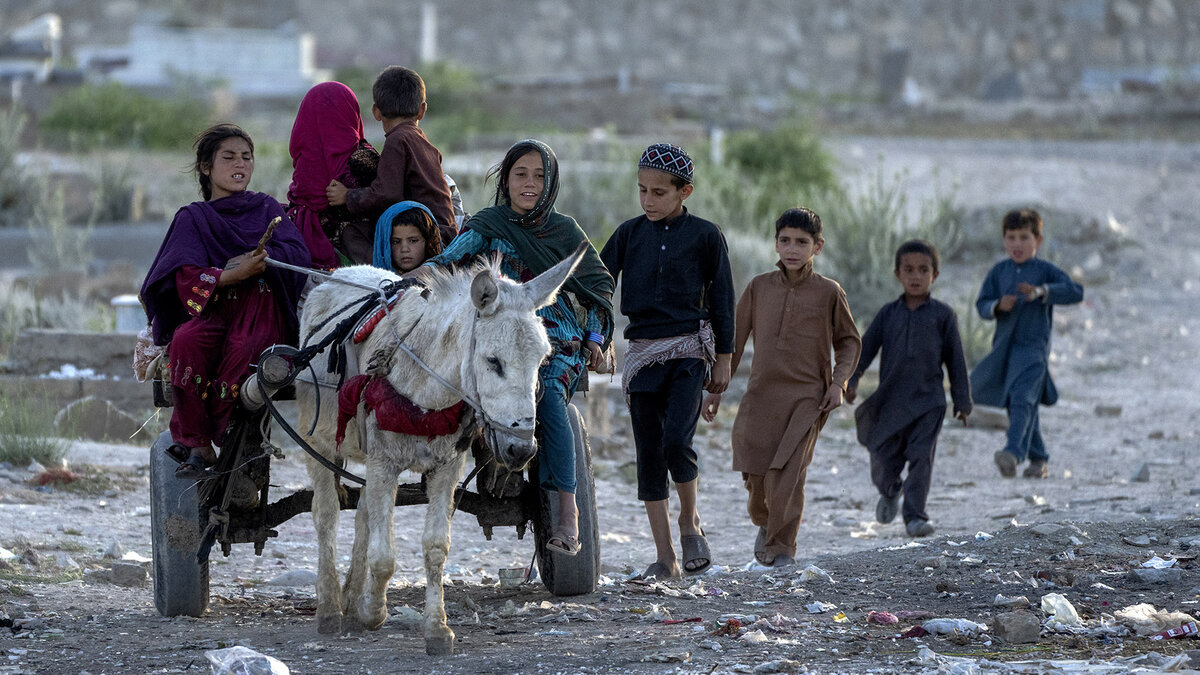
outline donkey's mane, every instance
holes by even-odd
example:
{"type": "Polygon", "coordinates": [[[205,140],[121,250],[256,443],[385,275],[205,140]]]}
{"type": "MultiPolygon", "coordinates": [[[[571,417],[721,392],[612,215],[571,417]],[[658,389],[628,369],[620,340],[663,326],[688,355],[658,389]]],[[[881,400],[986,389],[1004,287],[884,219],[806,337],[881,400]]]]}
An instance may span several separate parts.
{"type": "Polygon", "coordinates": [[[450,295],[462,292],[463,287],[469,287],[476,274],[481,271],[489,271],[492,277],[498,280],[505,278],[501,270],[501,255],[498,251],[490,254],[478,256],[468,265],[447,267],[437,266],[426,279],[427,286],[434,295],[450,295]]]}

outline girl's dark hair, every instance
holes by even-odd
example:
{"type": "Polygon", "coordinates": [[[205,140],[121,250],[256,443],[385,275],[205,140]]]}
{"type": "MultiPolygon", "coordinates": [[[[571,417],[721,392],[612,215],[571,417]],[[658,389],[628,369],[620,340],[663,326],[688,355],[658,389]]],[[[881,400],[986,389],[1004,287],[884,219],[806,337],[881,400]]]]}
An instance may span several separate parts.
{"type": "Polygon", "coordinates": [[[940,262],[940,257],[936,248],[931,242],[924,240],[910,240],[900,245],[897,250],[895,257],[895,271],[899,271],[901,263],[901,259],[903,255],[912,253],[923,254],[929,256],[932,266],[933,273],[939,272],[940,262]]]}
{"type": "Polygon", "coordinates": [[[196,150],[196,158],[192,169],[196,174],[199,182],[201,194],[206,202],[212,198],[211,177],[205,174],[204,170],[211,170],[214,158],[223,141],[230,138],[240,138],[246,141],[253,155],[254,144],[249,134],[235,124],[218,124],[206,130],[197,136],[193,144],[196,150]]]}
{"type": "Polygon", "coordinates": [[[425,259],[427,260],[441,253],[443,249],[439,231],[433,219],[423,210],[419,208],[410,208],[401,212],[394,217],[391,224],[393,228],[399,225],[408,225],[417,228],[425,240],[425,259]]]}
{"type": "Polygon", "coordinates": [[[805,207],[796,207],[784,211],[775,223],[776,235],[784,228],[796,228],[801,229],[815,238],[820,237],[822,233],[822,223],[818,214],[805,207]]]}
{"type": "Polygon", "coordinates": [[[1035,237],[1042,235],[1043,223],[1041,216],[1036,210],[1029,208],[1022,208],[1020,209],[1014,209],[1005,214],[1002,221],[1002,231],[1005,232],[1012,230],[1029,229],[1035,237]]]}

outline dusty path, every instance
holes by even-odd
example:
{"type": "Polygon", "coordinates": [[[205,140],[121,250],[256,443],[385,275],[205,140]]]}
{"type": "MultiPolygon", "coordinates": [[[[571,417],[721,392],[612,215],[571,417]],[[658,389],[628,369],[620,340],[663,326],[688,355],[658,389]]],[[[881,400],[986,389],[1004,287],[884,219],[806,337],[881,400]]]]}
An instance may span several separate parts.
{"type": "MultiPolygon", "coordinates": [[[[283,587],[265,583],[290,570],[315,570],[314,533],[308,517],[293,518],[259,558],[247,547],[235,547],[232,557],[213,559],[213,607],[203,619],[162,619],[156,615],[148,587],[122,588],[92,576],[56,584],[68,556],[87,569],[107,567],[101,555],[112,546],[150,556],[144,448],[79,446],[71,461],[110,465],[128,472],[127,487],[99,495],[37,492],[0,478],[0,548],[37,551],[40,565],[12,560],[0,570],[0,615],[29,629],[0,635],[0,673],[82,673],[208,672],[203,651],[239,643],[280,658],[296,673],[487,672],[746,672],[759,663],[790,659],[818,672],[919,671],[938,664],[920,660],[919,645],[976,659],[1113,658],[1152,651],[1176,653],[1187,643],[1045,634],[1036,646],[960,638],[887,639],[912,624],[884,628],[865,623],[869,610],[917,610],[992,624],[995,594],[1028,596],[1033,602],[1052,589],[1066,594],[1088,621],[1141,601],[1167,610],[1200,611],[1200,583],[1190,567],[1169,584],[1145,587],[1127,579],[1127,570],[1154,555],[1186,555],[1200,534],[1195,419],[1200,406],[1191,379],[1200,369],[1200,322],[1194,310],[1200,275],[1200,237],[1193,205],[1200,176],[1200,147],[1155,143],[1018,143],[844,138],[833,149],[854,164],[906,170],[910,202],[953,178],[959,201],[968,206],[1038,202],[1101,218],[1110,212],[1128,231],[1109,281],[1088,286],[1086,303],[1057,313],[1053,371],[1063,399],[1042,414],[1054,474],[1048,481],[1001,480],[990,463],[1002,432],[948,426],[942,437],[929,509],[939,533],[911,548],[900,524],[873,526],[874,491],[867,480],[865,451],[854,442],[851,409],[835,412],[811,467],[805,524],[800,533],[800,568],[814,562],[835,581],[746,569],[753,532],[743,510],[743,491],[729,467],[728,416],[700,432],[705,464],[701,508],[719,568],[697,582],[650,588],[623,581],[650,561],[653,549],[640,505],[622,467],[633,455],[618,418],[611,451],[596,460],[605,583],[596,595],[556,599],[537,586],[498,589],[496,570],[528,564],[532,543],[504,530],[487,542],[470,515],[455,519],[447,596],[459,639],[456,656],[439,661],[425,657],[419,629],[404,622],[402,607],[421,607],[418,533],[398,528],[399,566],[391,596],[394,620],[375,634],[334,638],[316,635],[311,586],[283,587]],[[708,635],[722,615],[776,615],[789,633],[765,632],[762,641],[708,635]],[[1038,570],[1075,584],[1059,588],[1028,581],[1038,570]],[[811,615],[804,606],[818,600],[837,607],[811,615]],[[663,611],[676,619],[701,618],[701,623],[663,624],[663,611]],[[1147,462],[1149,481],[1129,480],[1147,462]],[[1035,523],[1069,523],[1073,528],[1034,528],[1035,523]]],[[[285,491],[306,481],[295,456],[275,464],[275,480],[285,491]]],[[[977,284],[983,270],[949,270],[937,284],[977,284]]],[[[344,518],[341,546],[348,551],[349,526],[344,518]]],[[[799,667],[778,662],[773,673],[799,667]]]]}

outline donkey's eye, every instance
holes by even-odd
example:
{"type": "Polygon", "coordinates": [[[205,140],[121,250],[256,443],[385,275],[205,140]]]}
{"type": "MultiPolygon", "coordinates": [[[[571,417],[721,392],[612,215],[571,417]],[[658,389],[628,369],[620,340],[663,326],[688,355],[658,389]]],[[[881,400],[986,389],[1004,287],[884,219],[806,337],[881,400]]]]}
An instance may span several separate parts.
{"type": "Polygon", "coordinates": [[[503,365],[499,359],[495,357],[488,357],[486,360],[492,371],[496,373],[497,376],[503,377],[504,373],[503,365]]]}

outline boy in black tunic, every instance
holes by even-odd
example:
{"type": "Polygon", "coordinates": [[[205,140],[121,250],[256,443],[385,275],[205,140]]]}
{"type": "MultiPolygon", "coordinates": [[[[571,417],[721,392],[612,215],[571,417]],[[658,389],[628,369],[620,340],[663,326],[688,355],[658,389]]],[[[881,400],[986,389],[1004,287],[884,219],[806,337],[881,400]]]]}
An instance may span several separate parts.
{"type": "Polygon", "coordinates": [[[934,530],[925,511],[931,479],[935,447],[946,409],[942,367],[948,371],[955,417],[965,422],[972,409],[968,373],[955,313],[948,305],[932,298],[929,290],[939,271],[939,255],[930,242],[915,240],[900,245],[895,257],[895,275],[905,289],[902,297],[880,308],[862,339],[862,356],[846,391],[846,402],[854,402],[859,378],[882,349],[879,387],[855,412],[858,440],[870,450],[871,478],[881,495],[876,508],[876,520],[886,524],[895,518],[903,493],[903,515],[908,535],[916,537],[929,536],[934,530]],[[907,462],[909,472],[902,482],[901,475],[907,462]]]}

